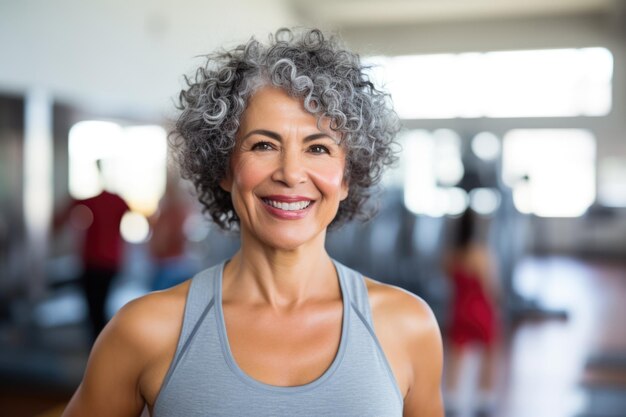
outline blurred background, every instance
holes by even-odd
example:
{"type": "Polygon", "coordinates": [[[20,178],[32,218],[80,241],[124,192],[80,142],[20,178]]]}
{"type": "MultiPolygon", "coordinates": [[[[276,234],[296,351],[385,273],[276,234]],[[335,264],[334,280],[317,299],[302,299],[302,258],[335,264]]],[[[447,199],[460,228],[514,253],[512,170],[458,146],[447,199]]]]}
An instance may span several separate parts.
{"type": "Polygon", "coordinates": [[[446,349],[444,392],[449,415],[475,415],[553,417],[626,416],[626,135],[626,2],[619,0],[452,0],[315,0],[148,1],[0,0],[0,416],[58,416],[80,381],[98,321],[95,309],[109,319],[124,303],[151,290],[165,288],[226,257],[237,249],[237,238],[219,232],[203,218],[187,184],[177,178],[166,143],[183,77],[203,62],[198,56],[220,47],[232,47],[254,35],[261,39],[282,26],[314,26],[337,33],[372,66],[371,79],[389,91],[404,128],[399,137],[402,149],[398,166],[386,175],[379,199],[380,214],[367,224],[351,224],[329,235],[328,250],[335,258],[369,276],[408,289],[428,301],[440,322],[446,349]],[[104,287],[87,289],[82,276],[93,269],[107,276],[104,287]],[[124,239],[118,251],[93,242],[115,240],[124,239]],[[101,207],[120,207],[114,215],[101,207]]]}

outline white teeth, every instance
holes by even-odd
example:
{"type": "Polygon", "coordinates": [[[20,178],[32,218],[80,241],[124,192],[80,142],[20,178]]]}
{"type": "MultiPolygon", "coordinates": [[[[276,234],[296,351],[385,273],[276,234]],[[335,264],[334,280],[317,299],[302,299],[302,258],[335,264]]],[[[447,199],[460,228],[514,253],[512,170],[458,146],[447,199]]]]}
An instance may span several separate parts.
{"type": "Polygon", "coordinates": [[[267,199],[264,199],[266,203],[274,207],[282,210],[289,211],[301,210],[307,208],[311,203],[311,201],[303,201],[288,203],[284,202],[280,202],[267,199]]]}

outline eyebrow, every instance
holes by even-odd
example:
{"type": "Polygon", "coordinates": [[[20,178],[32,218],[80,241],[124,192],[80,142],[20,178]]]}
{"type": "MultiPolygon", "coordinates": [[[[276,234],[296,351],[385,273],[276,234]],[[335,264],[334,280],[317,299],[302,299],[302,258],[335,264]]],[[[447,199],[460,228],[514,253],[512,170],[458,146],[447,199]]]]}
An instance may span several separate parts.
{"type": "MultiPolygon", "coordinates": [[[[283,140],[281,135],[275,132],[269,130],[263,129],[257,129],[247,133],[241,140],[244,140],[251,136],[255,134],[263,135],[280,142],[283,140]]],[[[316,133],[309,135],[304,138],[304,142],[307,142],[322,138],[328,138],[337,144],[336,140],[327,134],[319,132],[321,133],[316,133]]]]}

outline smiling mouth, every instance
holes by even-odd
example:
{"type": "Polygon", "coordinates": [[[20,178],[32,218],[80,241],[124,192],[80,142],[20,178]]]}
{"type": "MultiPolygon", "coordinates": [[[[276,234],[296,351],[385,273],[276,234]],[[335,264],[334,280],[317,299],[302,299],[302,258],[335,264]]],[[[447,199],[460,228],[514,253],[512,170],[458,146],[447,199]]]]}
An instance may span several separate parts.
{"type": "Polygon", "coordinates": [[[283,202],[272,200],[263,197],[262,201],[266,204],[275,208],[286,211],[296,211],[303,210],[309,207],[313,202],[312,200],[299,201],[295,202],[283,202]]]}

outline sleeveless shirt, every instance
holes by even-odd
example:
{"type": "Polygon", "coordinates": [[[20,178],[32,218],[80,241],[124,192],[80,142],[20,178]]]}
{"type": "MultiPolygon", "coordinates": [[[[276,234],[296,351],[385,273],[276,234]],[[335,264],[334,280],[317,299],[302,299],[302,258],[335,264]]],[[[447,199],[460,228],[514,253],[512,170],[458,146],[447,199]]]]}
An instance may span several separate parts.
{"type": "Polygon", "coordinates": [[[254,379],[241,370],[234,359],[228,343],[222,307],[222,277],[225,261],[194,276],[188,291],[182,327],[176,351],[153,407],[153,417],[297,416],[400,417],[403,411],[403,399],[389,364],[374,332],[366,285],[362,275],[333,260],[338,275],[343,303],[342,331],[338,350],[329,368],[317,379],[304,385],[294,386],[274,386],[254,379]]]}

